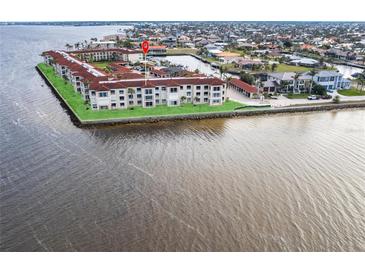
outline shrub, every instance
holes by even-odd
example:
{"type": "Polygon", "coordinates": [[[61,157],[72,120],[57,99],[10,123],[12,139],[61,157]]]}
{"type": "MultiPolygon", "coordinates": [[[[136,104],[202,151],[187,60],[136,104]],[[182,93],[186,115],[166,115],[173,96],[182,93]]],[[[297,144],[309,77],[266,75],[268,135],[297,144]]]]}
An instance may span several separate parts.
{"type": "Polygon", "coordinates": [[[315,84],[313,87],[312,92],[313,90],[313,93],[320,95],[326,95],[327,93],[326,89],[321,85],[315,84]]]}
{"type": "Polygon", "coordinates": [[[341,96],[337,95],[333,98],[333,102],[336,103],[340,103],[340,97],[341,96]]]}

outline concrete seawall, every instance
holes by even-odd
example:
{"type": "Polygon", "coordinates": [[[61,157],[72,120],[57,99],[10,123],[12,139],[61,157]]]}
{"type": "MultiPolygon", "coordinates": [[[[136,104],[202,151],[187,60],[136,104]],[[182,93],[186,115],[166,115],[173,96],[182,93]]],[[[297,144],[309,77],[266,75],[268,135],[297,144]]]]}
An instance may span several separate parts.
{"type": "Polygon", "coordinates": [[[342,109],[357,108],[365,108],[365,102],[358,102],[356,103],[350,103],[332,104],[316,106],[288,107],[284,108],[255,110],[237,111],[206,113],[185,114],[177,115],[162,116],[140,117],[135,117],[115,119],[97,120],[87,120],[81,121],[81,126],[104,125],[122,124],[135,123],[152,123],[162,121],[192,120],[212,119],[219,118],[246,117],[244,116],[258,116],[278,114],[293,113],[299,113],[319,111],[326,111],[342,109]]]}
{"type": "Polygon", "coordinates": [[[327,103],[319,105],[291,106],[293,107],[274,108],[250,110],[240,110],[224,112],[195,113],[191,114],[164,115],[158,116],[131,117],[127,118],[115,118],[92,120],[83,120],[75,113],[71,107],[44,74],[36,65],[36,69],[56,96],[61,101],[61,105],[65,108],[70,116],[73,123],[80,127],[87,127],[99,125],[111,125],[135,123],[152,123],[162,121],[193,120],[221,118],[226,118],[250,116],[258,116],[291,113],[299,113],[319,111],[327,111],[340,109],[361,108],[365,108],[365,101],[351,102],[343,102],[338,104],[332,103],[327,103]]]}
{"type": "Polygon", "coordinates": [[[77,126],[82,126],[82,121],[79,116],[75,113],[71,107],[58,91],[48,79],[44,73],[40,70],[38,66],[35,66],[35,67],[37,71],[43,79],[47,85],[51,89],[53,93],[60,101],[61,105],[67,112],[71,118],[71,121],[77,126]]]}

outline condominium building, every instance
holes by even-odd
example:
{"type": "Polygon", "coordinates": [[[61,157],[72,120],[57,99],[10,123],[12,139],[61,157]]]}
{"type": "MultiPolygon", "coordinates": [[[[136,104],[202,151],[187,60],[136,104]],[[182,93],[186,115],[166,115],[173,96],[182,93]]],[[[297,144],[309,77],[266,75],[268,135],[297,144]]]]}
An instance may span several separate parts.
{"type": "Polygon", "coordinates": [[[152,78],[147,80],[143,79],[119,80],[112,80],[96,82],[90,86],[90,103],[93,109],[108,109],[125,108],[133,106],[154,107],[158,105],[177,106],[185,102],[191,102],[198,104],[221,105],[225,100],[225,87],[224,82],[217,78],[205,77],[182,77],[180,78],[152,78]]]}
{"type": "Polygon", "coordinates": [[[87,49],[74,51],[70,51],[69,53],[76,56],[82,60],[90,62],[105,61],[122,61],[134,63],[138,62],[143,60],[143,55],[142,51],[138,50],[134,50],[118,48],[105,48],[101,49],[87,49]]]}
{"type": "Polygon", "coordinates": [[[76,92],[81,93],[85,101],[89,101],[93,110],[108,109],[122,109],[135,106],[148,107],[154,107],[158,105],[178,106],[182,103],[187,102],[198,104],[221,105],[225,100],[225,82],[217,78],[204,76],[192,77],[156,78],[145,79],[141,77],[140,79],[125,79],[121,80],[112,78],[90,65],[63,51],[48,51],[43,53],[45,63],[53,66],[56,73],[72,84],[76,92]]]}

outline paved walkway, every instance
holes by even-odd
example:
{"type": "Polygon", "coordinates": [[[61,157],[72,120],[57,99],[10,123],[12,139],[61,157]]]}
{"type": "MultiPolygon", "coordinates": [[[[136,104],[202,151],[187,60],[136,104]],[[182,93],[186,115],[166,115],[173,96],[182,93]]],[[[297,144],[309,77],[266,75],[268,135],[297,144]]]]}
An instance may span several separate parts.
{"type": "MultiPolygon", "coordinates": [[[[309,104],[327,103],[332,101],[332,99],[309,100],[305,99],[289,99],[283,95],[279,95],[277,99],[266,99],[262,102],[258,99],[251,99],[242,94],[237,91],[232,89],[227,89],[227,96],[231,99],[238,102],[249,105],[269,104],[273,107],[282,107],[293,106],[298,105],[309,104]]],[[[365,101],[365,96],[345,96],[341,95],[336,92],[332,93],[332,96],[340,95],[340,101],[365,101]]]]}

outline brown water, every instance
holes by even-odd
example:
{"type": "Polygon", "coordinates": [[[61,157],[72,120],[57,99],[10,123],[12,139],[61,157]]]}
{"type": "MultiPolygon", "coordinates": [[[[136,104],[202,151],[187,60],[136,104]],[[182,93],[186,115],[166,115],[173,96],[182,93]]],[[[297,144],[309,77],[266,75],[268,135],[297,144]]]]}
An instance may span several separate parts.
{"type": "Polygon", "coordinates": [[[34,65],[40,61],[39,52],[48,48],[61,47],[66,43],[114,32],[108,28],[28,27],[0,27],[1,34],[0,151],[0,199],[1,251],[251,251],[365,251],[365,110],[352,110],[305,114],[132,125],[89,129],[81,129],[74,126],[68,116],[34,69],[34,65]]]}

